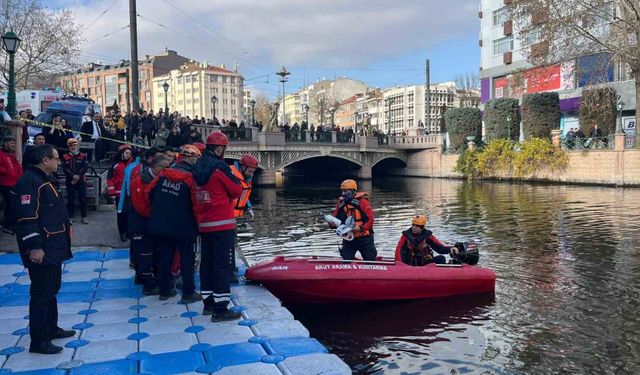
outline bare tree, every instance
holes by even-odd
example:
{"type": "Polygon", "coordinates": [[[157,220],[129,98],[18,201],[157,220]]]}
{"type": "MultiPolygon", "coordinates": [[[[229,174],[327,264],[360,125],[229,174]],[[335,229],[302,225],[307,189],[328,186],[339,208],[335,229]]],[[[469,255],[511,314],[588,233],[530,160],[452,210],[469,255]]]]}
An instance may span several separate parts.
{"type": "Polygon", "coordinates": [[[604,63],[621,62],[627,65],[635,80],[636,94],[636,106],[640,105],[640,49],[637,44],[640,37],[640,2],[636,0],[514,0],[510,6],[511,17],[528,60],[537,65],[571,60],[580,56],[602,53],[612,54],[612,60],[604,63]]]}
{"type": "MultiPolygon", "coordinates": [[[[43,0],[1,0],[0,5],[0,33],[4,33],[12,29],[21,40],[19,48],[15,55],[16,88],[21,89],[29,88],[35,85],[53,82],[52,77],[64,71],[78,67],[79,46],[82,41],[80,28],[75,22],[74,16],[70,10],[54,10],[46,8],[43,0]]],[[[4,59],[5,64],[0,65],[0,83],[7,85],[8,75],[8,55],[2,50],[0,58],[4,59]]]]}
{"type": "Polygon", "coordinates": [[[270,119],[271,114],[272,110],[272,103],[263,95],[260,94],[253,99],[256,101],[255,108],[255,117],[256,123],[260,121],[263,125],[267,125],[270,119]]]}
{"type": "Polygon", "coordinates": [[[480,95],[479,91],[480,81],[477,73],[473,72],[468,72],[468,73],[455,76],[456,94],[460,101],[460,107],[477,107],[480,103],[480,95]]]}

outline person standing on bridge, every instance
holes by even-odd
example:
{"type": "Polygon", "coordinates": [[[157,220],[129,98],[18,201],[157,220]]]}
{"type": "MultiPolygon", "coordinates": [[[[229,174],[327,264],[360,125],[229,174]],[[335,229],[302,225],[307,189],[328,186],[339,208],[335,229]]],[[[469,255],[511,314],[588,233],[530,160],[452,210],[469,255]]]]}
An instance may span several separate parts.
{"type": "MultiPolygon", "coordinates": [[[[343,259],[347,260],[351,260],[355,259],[355,254],[359,251],[363,259],[369,261],[375,261],[377,256],[377,251],[374,244],[373,235],[374,214],[368,199],[369,195],[365,192],[357,192],[357,184],[355,180],[347,179],[342,182],[340,186],[342,194],[337,203],[332,215],[344,224],[349,217],[353,217],[355,226],[352,231],[355,237],[350,241],[344,238],[340,252],[343,259]]],[[[330,228],[335,228],[335,224],[329,223],[330,228]]]]}
{"type": "Polygon", "coordinates": [[[202,240],[200,276],[201,280],[201,293],[204,300],[204,306],[203,315],[210,315],[213,322],[238,319],[242,314],[227,309],[230,299],[230,283],[229,276],[234,266],[233,261],[234,243],[236,224],[233,201],[241,196],[242,187],[230,168],[224,161],[224,155],[229,139],[220,131],[211,133],[207,138],[206,143],[207,149],[194,166],[193,175],[198,186],[196,192],[196,219],[202,240]]]}

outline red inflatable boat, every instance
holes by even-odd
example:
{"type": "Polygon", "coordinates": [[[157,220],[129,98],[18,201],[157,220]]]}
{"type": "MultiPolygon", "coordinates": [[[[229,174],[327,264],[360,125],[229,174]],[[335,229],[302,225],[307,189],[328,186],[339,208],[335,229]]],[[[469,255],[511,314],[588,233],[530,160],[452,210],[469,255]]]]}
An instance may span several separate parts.
{"type": "Polygon", "coordinates": [[[459,295],[473,293],[494,292],[496,275],[492,270],[477,266],[448,264],[444,265],[429,264],[422,267],[414,267],[389,259],[382,259],[375,261],[345,261],[339,258],[307,257],[288,257],[278,256],[272,260],[259,263],[249,268],[246,273],[246,279],[262,283],[270,291],[284,302],[293,303],[326,303],[421,299],[459,295]]]}

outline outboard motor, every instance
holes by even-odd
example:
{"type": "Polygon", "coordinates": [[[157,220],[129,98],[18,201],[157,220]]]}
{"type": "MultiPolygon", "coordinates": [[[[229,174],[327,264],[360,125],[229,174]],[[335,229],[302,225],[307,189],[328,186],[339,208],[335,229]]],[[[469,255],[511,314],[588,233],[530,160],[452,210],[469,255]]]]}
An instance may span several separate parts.
{"type": "Polygon", "coordinates": [[[454,245],[459,251],[459,253],[451,256],[454,264],[461,264],[476,265],[479,261],[479,254],[478,247],[475,241],[470,241],[468,242],[458,242],[454,245]]]}

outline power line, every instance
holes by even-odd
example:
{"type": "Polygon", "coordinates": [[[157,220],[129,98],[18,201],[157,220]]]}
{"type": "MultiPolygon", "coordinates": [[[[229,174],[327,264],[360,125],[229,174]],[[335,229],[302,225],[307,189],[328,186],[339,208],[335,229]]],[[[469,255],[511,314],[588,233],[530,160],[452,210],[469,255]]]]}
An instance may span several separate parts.
{"type": "Polygon", "coordinates": [[[210,29],[196,18],[187,13],[169,2],[168,0],[163,0],[165,3],[185,16],[192,20],[199,25],[205,30],[211,34],[220,38],[226,41],[232,45],[242,50],[245,54],[249,54],[272,65],[277,67],[278,65],[268,59],[258,55],[250,52],[239,44],[221,34],[214,31],[210,29]]]}
{"type": "Polygon", "coordinates": [[[110,36],[122,30],[129,28],[129,27],[128,23],[127,25],[123,27],[106,34],[102,36],[92,40],[85,43],[83,44],[86,45],[102,39],[110,36]]]}
{"type": "Polygon", "coordinates": [[[106,9],[91,22],[86,26],[83,29],[80,33],[81,34],[83,33],[90,27],[99,19],[107,13],[115,4],[119,2],[119,0],[115,0],[114,2],[109,5],[106,9]]]}

